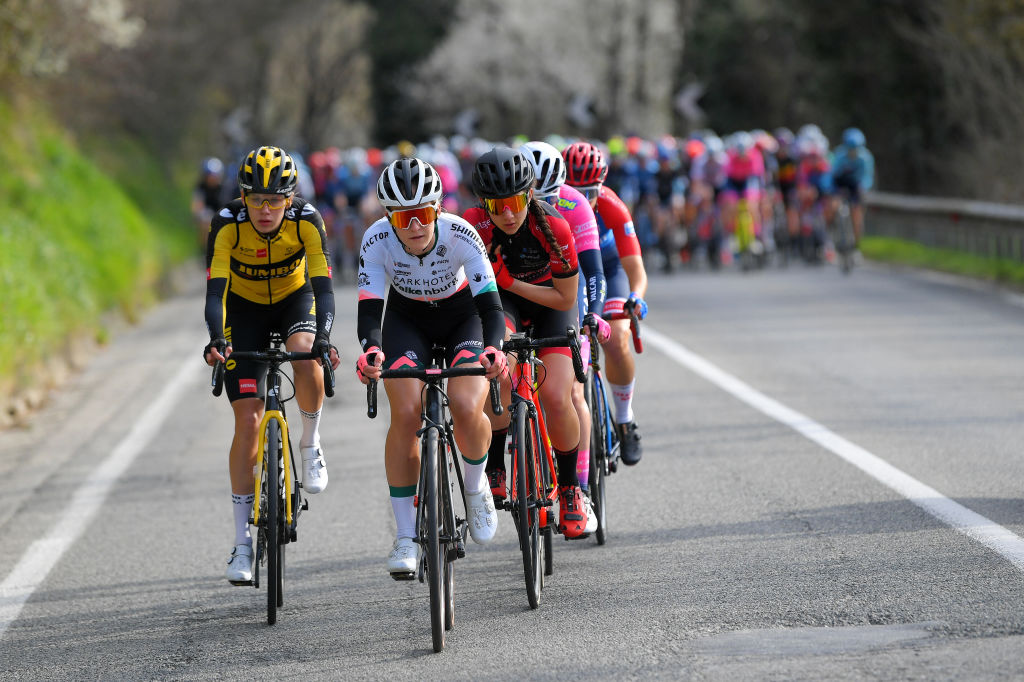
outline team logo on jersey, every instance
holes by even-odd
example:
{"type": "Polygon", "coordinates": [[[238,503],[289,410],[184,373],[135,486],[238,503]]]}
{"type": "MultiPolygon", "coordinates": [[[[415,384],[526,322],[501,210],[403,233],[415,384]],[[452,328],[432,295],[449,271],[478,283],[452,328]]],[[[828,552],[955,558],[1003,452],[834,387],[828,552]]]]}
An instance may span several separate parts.
{"type": "Polygon", "coordinates": [[[239,393],[257,393],[258,390],[257,385],[257,381],[254,379],[239,379],[239,393]]]}
{"type": "Polygon", "coordinates": [[[624,232],[626,236],[635,236],[636,232],[635,231],[634,225],[632,221],[630,221],[624,224],[624,232]]]}
{"type": "Polygon", "coordinates": [[[574,210],[579,202],[559,197],[557,204],[557,208],[562,209],[570,210],[574,210]]]}
{"type": "Polygon", "coordinates": [[[263,258],[267,257],[268,252],[266,248],[260,248],[262,249],[257,249],[256,254],[257,257],[263,258]]]}
{"type": "Polygon", "coordinates": [[[302,211],[302,215],[309,215],[315,212],[315,207],[311,204],[306,203],[303,207],[302,211]]]}
{"type": "Polygon", "coordinates": [[[360,272],[358,276],[358,284],[357,282],[359,288],[368,288],[370,285],[370,279],[368,275],[364,272],[360,272]]]}
{"type": "Polygon", "coordinates": [[[444,257],[446,253],[447,249],[446,245],[442,244],[438,246],[436,251],[439,257],[444,257]]]}

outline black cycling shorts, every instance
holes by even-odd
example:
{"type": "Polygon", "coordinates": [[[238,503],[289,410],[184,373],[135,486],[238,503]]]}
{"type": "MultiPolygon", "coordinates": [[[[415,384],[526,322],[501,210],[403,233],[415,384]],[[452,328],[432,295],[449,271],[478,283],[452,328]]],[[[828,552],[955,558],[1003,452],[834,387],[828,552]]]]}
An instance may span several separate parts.
{"type": "MultiPolygon", "coordinates": [[[[521,332],[532,326],[531,338],[539,338],[565,336],[568,327],[577,328],[577,310],[575,306],[565,311],[556,310],[539,304],[502,289],[499,291],[506,322],[506,327],[513,332],[521,332]]],[[[541,348],[537,354],[541,356],[551,353],[555,353],[570,356],[570,350],[566,347],[541,348]]]]}
{"type": "Polygon", "coordinates": [[[381,330],[385,367],[390,369],[404,367],[424,368],[430,365],[433,344],[444,346],[446,366],[452,367],[478,361],[484,349],[482,323],[469,288],[465,288],[447,299],[433,302],[416,301],[403,296],[392,288],[389,294],[381,330]]]}
{"type": "MultiPolygon", "coordinates": [[[[308,283],[281,301],[270,304],[257,304],[228,291],[226,300],[225,337],[234,351],[251,351],[266,350],[269,346],[270,333],[276,331],[286,340],[293,334],[301,332],[316,333],[315,298],[311,287],[308,283]]],[[[241,398],[256,398],[263,399],[265,391],[266,365],[249,359],[235,360],[229,357],[225,365],[226,369],[225,382],[228,397],[232,402],[241,398]]]]}

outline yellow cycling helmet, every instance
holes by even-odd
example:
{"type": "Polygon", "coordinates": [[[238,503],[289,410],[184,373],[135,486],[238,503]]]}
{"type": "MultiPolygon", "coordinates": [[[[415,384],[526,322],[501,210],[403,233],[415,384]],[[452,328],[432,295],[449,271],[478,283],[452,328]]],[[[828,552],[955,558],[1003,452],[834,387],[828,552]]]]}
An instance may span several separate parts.
{"type": "Polygon", "coordinates": [[[251,151],[240,165],[238,173],[239,186],[244,193],[267,194],[293,194],[296,188],[298,176],[297,168],[292,158],[282,148],[271,146],[262,146],[251,151]]]}

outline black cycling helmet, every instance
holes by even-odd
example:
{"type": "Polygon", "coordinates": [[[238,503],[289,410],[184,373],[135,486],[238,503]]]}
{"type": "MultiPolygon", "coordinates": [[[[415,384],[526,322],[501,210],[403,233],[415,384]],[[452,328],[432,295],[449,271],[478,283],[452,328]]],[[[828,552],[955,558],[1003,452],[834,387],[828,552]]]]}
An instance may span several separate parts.
{"type": "Polygon", "coordinates": [[[476,160],[471,178],[471,184],[474,194],[481,198],[500,198],[512,196],[524,192],[532,187],[535,179],[535,172],[532,164],[520,151],[506,147],[494,147],[476,160]]]}
{"type": "Polygon", "coordinates": [[[244,193],[267,194],[293,194],[296,188],[298,177],[297,168],[292,158],[281,148],[270,146],[262,146],[251,151],[239,166],[238,177],[239,186],[244,193]]]}

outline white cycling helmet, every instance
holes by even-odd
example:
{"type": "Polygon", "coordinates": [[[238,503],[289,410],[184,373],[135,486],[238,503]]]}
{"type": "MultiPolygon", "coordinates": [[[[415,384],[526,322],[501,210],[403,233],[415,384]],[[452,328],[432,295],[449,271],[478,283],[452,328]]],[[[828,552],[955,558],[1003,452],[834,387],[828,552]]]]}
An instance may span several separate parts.
{"type": "Polygon", "coordinates": [[[567,171],[564,160],[560,153],[553,145],[540,141],[530,141],[520,146],[519,150],[533,165],[536,177],[536,184],[535,191],[537,195],[546,196],[557,194],[561,186],[565,183],[567,171]]]}
{"type": "Polygon", "coordinates": [[[429,164],[416,157],[403,157],[392,162],[382,171],[377,184],[377,196],[384,208],[388,211],[434,203],[440,200],[443,192],[441,180],[436,170],[429,164]]]}

